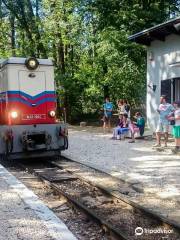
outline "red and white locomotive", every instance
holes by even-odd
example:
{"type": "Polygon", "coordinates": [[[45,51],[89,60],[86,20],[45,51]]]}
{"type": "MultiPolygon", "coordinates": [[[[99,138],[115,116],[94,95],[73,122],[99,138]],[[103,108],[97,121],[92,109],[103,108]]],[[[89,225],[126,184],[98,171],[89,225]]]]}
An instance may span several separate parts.
{"type": "Polygon", "coordinates": [[[68,142],[66,125],[57,122],[56,117],[56,98],[54,82],[54,70],[52,61],[48,59],[24,58],[17,58],[13,57],[5,60],[0,60],[0,153],[1,157],[5,157],[11,159],[60,155],[61,150],[65,150],[68,146],[68,142]]]}

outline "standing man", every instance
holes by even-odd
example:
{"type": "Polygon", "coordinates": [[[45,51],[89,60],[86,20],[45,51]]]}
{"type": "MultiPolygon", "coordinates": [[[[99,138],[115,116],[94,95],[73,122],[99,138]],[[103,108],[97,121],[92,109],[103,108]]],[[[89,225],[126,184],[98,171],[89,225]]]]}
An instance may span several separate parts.
{"type": "Polygon", "coordinates": [[[124,105],[125,113],[129,114],[128,115],[128,118],[130,118],[130,105],[129,105],[127,100],[124,100],[124,105]]]}
{"type": "Polygon", "coordinates": [[[158,109],[157,110],[158,114],[159,112],[159,118],[158,125],[156,131],[156,137],[157,143],[153,146],[156,147],[160,147],[161,145],[161,134],[164,134],[164,146],[167,147],[168,136],[169,126],[169,121],[168,117],[173,113],[175,109],[174,108],[171,104],[167,103],[166,97],[164,94],[160,99],[160,104],[158,109]]]}
{"type": "Polygon", "coordinates": [[[104,114],[103,119],[104,123],[103,126],[104,132],[108,124],[108,128],[110,131],[111,123],[111,119],[112,115],[113,105],[110,101],[110,98],[108,97],[105,98],[105,103],[103,105],[104,114]]]}

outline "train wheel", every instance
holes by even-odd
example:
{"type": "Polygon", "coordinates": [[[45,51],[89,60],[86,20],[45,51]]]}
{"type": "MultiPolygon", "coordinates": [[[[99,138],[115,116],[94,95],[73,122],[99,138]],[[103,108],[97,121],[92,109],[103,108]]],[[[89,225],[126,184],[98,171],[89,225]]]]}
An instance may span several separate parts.
{"type": "Polygon", "coordinates": [[[54,156],[53,160],[56,161],[60,161],[61,159],[61,151],[59,151],[57,155],[54,156]]]}
{"type": "Polygon", "coordinates": [[[8,160],[6,154],[0,154],[0,162],[4,162],[8,160]]]}
{"type": "Polygon", "coordinates": [[[0,162],[4,161],[3,160],[3,154],[0,154],[0,162]]]}
{"type": "Polygon", "coordinates": [[[5,142],[6,150],[5,154],[7,155],[11,153],[13,149],[13,139],[7,139],[5,142]]]}
{"type": "Polygon", "coordinates": [[[68,137],[66,136],[64,136],[64,149],[68,149],[69,145],[68,137]]]}

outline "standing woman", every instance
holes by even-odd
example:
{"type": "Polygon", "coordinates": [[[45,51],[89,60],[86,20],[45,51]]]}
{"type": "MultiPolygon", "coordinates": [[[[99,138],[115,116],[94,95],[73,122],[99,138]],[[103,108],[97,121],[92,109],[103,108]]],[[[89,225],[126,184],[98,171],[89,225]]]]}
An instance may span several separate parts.
{"type": "Polygon", "coordinates": [[[117,101],[118,113],[119,115],[123,113],[124,115],[125,111],[124,104],[124,100],[121,99],[117,101]]]}
{"type": "Polygon", "coordinates": [[[109,131],[110,130],[111,124],[111,119],[112,115],[113,105],[110,101],[110,98],[108,97],[105,98],[105,103],[103,105],[104,114],[103,119],[104,122],[103,127],[105,132],[106,127],[108,126],[109,131]]]}
{"type": "Polygon", "coordinates": [[[175,102],[176,109],[174,113],[175,125],[173,127],[173,135],[175,139],[175,149],[172,151],[175,153],[180,152],[180,100],[175,102]]]}

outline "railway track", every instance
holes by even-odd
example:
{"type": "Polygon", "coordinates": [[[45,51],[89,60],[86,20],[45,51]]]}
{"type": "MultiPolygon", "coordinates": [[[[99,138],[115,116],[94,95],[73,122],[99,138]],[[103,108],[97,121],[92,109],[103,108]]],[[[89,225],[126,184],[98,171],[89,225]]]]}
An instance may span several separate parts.
{"type": "Polygon", "coordinates": [[[20,164],[20,166],[32,174],[34,174],[47,184],[59,194],[64,196],[71,202],[93,217],[111,237],[108,239],[115,239],[132,240],[136,239],[151,240],[167,239],[174,240],[180,240],[180,232],[176,229],[164,222],[163,219],[159,219],[143,209],[139,209],[138,206],[119,198],[112,193],[112,194],[104,189],[98,187],[75,173],[75,165],[71,168],[66,166],[72,165],[66,160],[64,159],[60,161],[50,161],[38,163],[26,162],[20,164]],[[156,228],[165,230],[165,233],[148,234],[144,233],[141,235],[137,234],[144,229],[158,229],[156,228]],[[142,228],[139,230],[136,228],[138,227],[142,228]]]}

